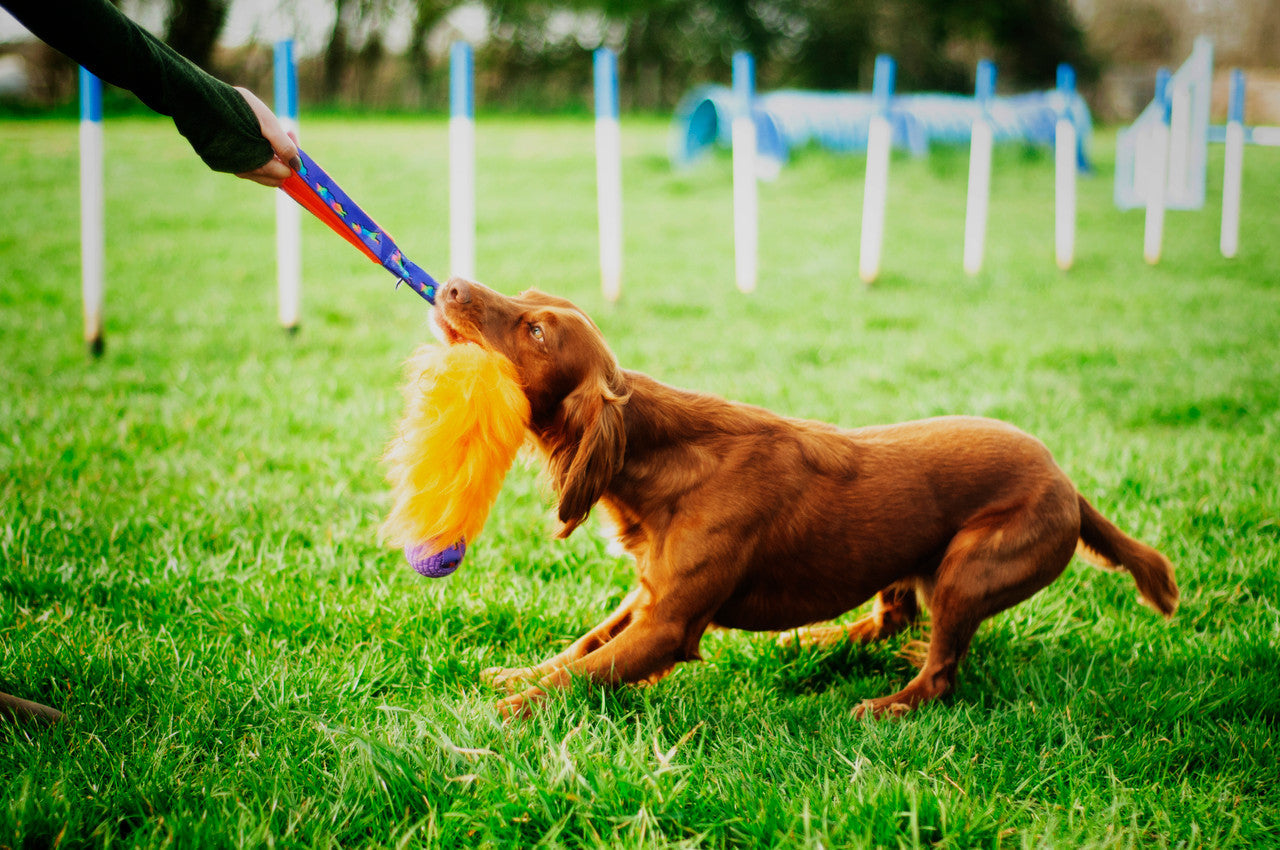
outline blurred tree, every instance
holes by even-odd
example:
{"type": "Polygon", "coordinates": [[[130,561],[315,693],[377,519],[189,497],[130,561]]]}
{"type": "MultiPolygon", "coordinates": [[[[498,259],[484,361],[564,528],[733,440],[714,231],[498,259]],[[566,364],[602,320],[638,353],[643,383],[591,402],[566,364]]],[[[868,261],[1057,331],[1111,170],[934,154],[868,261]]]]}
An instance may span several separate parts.
{"type": "Polygon", "coordinates": [[[851,0],[842,3],[829,0],[808,0],[801,4],[803,25],[793,46],[795,74],[794,84],[823,89],[869,88],[870,79],[863,79],[865,69],[870,67],[876,51],[875,37],[873,33],[877,3],[873,0],[851,0]]]}
{"type": "Polygon", "coordinates": [[[410,66],[421,90],[425,90],[430,83],[433,67],[428,47],[428,37],[456,4],[453,0],[411,0],[412,10],[412,20],[408,48],[410,66]]]}
{"type": "Polygon", "coordinates": [[[651,109],[667,105],[680,95],[679,91],[669,91],[673,77],[678,85],[689,81],[689,67],[706,67],[708,60],[719,53],[715,48],[715,38],[709,38],[717,23],[705,8],[695,8],[696,4],[658,1],[644,4],[622,20],[624,27],[619,59],[621,79],[628,82],[630,106],[651,109]]]}
{"type": "Polygon", "coordinates": [[[397,10],[395,0],[334,0],[334,20],[322,59],[322,85],[325,97],[330,100],[339,100],[345,91],[359,99],[377,73],[378,66],[385,54],[383,43],[383,29],[397,10]],[[349,73],[354,59],[359,66],[354,73],[349,73]],[[355,76],[354,86],[349,86],[348,76],[355,76]]]}
{"type": "Polygon", "coordinates": [[[960,39],[989,46],[1003,76],[1022,85],[1052,86],[1055,81],[1057,64],[1064,62],[1072,64],[1082,82],[1096,79],[1099,65],[1088,49],[1084,34],[1076,20],[1068,0],[974,0],[962,4],[949,0],[923,0],[940,25],[941,32],[953,41],[960,39]]]}
{"type": "MultiPolygon", "coordinates": [[[[1095,78],[1098,69],[1067,0],[656,0],[470,0],[486,9],[490,25],[489,38],[477,53],[478,80],[492,101],[528,107],[563,107],[590,101],[590,49],[605,43],[618,49],[625,106],[646,109],[668,109],[691,85],[701,81],[728,81],[731,52],[744,48],[756,55],[760,87],[799,86],[823,89],[868,89],[875,54],[885,52],[897,58],[900,90],[969,91],[978,58],[996,59],[1002,84],[1010,88],[1052,85],[1058,62],[1073,63],[1082,82],[1095,78]]],[[[438,101],[442,66],[429,41],[432,33],[461,0],[331,0],[334,21],[320,61],[323,98],[356,97],[363,100],[382,91],[389,63],[383,34],[390,21],[408,29],[407,67],[420,104],[425,94],[438,101]]],[[[138,0],[169,5],[166,39],[177,49],[206,68],[232,0],[138,0]]]]}
{"type": "Polygon", "coordinates": [[[213,51],[227,18],[230,0],[173,0],[166,22],[164,39],[168,45],[206,71],[212,71],[213,51]]]}
{"type": "Polygon", "coordinates": [[[727,78],[728,61],[733,51],[746,48],[764,62],[785,38],[798,34],[803,22],[794,12],[795,0],[577,0],[574,7],[601,15],[608,25],[602,28],[619,50],[620,74],[624,82],[624,96],[629,105],[644,108],[669,107],[696,78],[727,78]]]}
{"type": "Polygon", "coordinates": [[[334,100],[339,95],[349,58],[350,49],[347,18],[355,4],[348,0],[333,0],[335,9],[334,21],[323,55],[323,68],[322,85],[324,97],[329,100],[334,100]]]}
{"type": "MultiPolygon", "coordinates": [[[[868,88],[875,53],[889,53],[898,60],[900,89],[964,91],[971,87],[977,59],[987,56],[999,62],[1002,81],[1014,86],[1052,85],[1057,63],[1072,62],[1083,82],[1095,77],[1097,69],[1067,0],[776,0],[560,0],[492,0],[496,20],[531,22],[531,9],[556,9],[598,13],[615,26],[623,76],[632,90],[631,105],[651,108],[669,106],[695,79],[725,79],[728,56],[736,49],[748,49],[757,57],[761,86],[793,85],[831,89],[868,88]]],[[[537,38],[527,48],[539,53],[537,38]]],[[[530,34],[519,27],[513,37],[530,34]]]]}
{"type": "Polygon", "coordinates": [[[806,25],[797,42],[795,74],[797,83],[825,88],[867,88],[874,54],[888,53],[897,59],[899,89],[965,91],[972,85],[977,59],[990,57],[999,64],[1001,81],[1016,86],[1053,85],[1058,62],[1073,63],[1083,82],[1095,77],[1098,66],[1087,50],[1084,35],[1065,0],[918,0],[800,0],[806,25]]]}

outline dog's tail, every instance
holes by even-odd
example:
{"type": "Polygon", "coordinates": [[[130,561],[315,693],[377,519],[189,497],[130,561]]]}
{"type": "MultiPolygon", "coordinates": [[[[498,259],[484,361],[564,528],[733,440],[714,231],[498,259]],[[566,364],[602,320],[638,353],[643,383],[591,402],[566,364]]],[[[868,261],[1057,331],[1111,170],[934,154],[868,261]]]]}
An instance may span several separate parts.
{"type": "Polygon", "coordinates": [[[1092,565],[1112,569],[1124,569],[1131,574],[1144,600],[1167,617],[1171,617],[1177,607],[1179,594],[1170,562],[1158,551],[1128,536],[1101,514],[1082,496],[1078,495],[1081,525],[1077,554],[1092,565]]]}

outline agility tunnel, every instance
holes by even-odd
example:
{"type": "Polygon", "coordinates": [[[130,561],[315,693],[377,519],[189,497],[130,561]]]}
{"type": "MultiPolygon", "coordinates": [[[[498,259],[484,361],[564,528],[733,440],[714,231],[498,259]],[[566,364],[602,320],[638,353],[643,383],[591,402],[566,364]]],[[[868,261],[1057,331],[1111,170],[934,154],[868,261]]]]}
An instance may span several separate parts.
{"type": "MultiPolygon", "coordinates": [[[[871,93],[822,92],[798,90],[781,90],[760,94],[752,103],[752,117],[757,129],[757,149],[764,174],[787,163],[792,151],[810,145],[837,152],[866,152],[871,119],[878,108],[871,93]]],[[[995,142],[1014,142],[1053,147],[1057,120],[1065,115],[1076,128],[1078,166],[1089,169],[1086,152],[1091,129],[1090,110],[1078,93],[1050,90],[992,98],[984,108],[995,142]]],[[[974,97],[934,93],[895,95],[888,110],[893,146],[922,157],[932,145],[969,146],[973,121],[984,114],[983,106],[974,97]]],[[[693,89],[679,102],[673,119],[670,157],[673,165],[686,167],[714,146],[730,148],[735,105],[731,88],[706,84],[693,89]]]]}

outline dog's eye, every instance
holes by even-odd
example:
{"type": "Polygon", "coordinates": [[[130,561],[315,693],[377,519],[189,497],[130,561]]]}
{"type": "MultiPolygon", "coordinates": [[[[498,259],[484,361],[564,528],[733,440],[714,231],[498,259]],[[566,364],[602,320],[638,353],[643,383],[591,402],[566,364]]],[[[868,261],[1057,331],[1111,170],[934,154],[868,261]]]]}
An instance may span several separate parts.
{"type": "Polygon", "coordinates": [[[544,337],[544,332],[541,326],[535,324],[530,326],[530,333],[535,340],[542,341],[544,337]]]}

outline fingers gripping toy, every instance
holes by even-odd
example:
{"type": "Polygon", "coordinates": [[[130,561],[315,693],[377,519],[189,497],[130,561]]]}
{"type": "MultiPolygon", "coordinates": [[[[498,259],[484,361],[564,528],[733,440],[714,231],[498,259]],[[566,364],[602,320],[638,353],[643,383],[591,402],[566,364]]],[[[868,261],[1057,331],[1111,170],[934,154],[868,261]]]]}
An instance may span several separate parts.
{"type": "MultiPolygon", "coordinates": [[[[420,574],[438,579],[454,572],[465,554],[466,542],[478,536],[522,440],[530,409],[509,360],[488,348],[470,342],[443,346],[432,344],[421,346],[407,363],[406,408],[396,434],[384,454],[395,503],[381,530],[390,543],[402,546],[410,563],[420,574]]],[[[431,276],[404,256],[389,235],[367,216],[306,153],[299,150],[301,165],[281,186],[288,195],[433,305],[440,286],[431,276]]]]}

